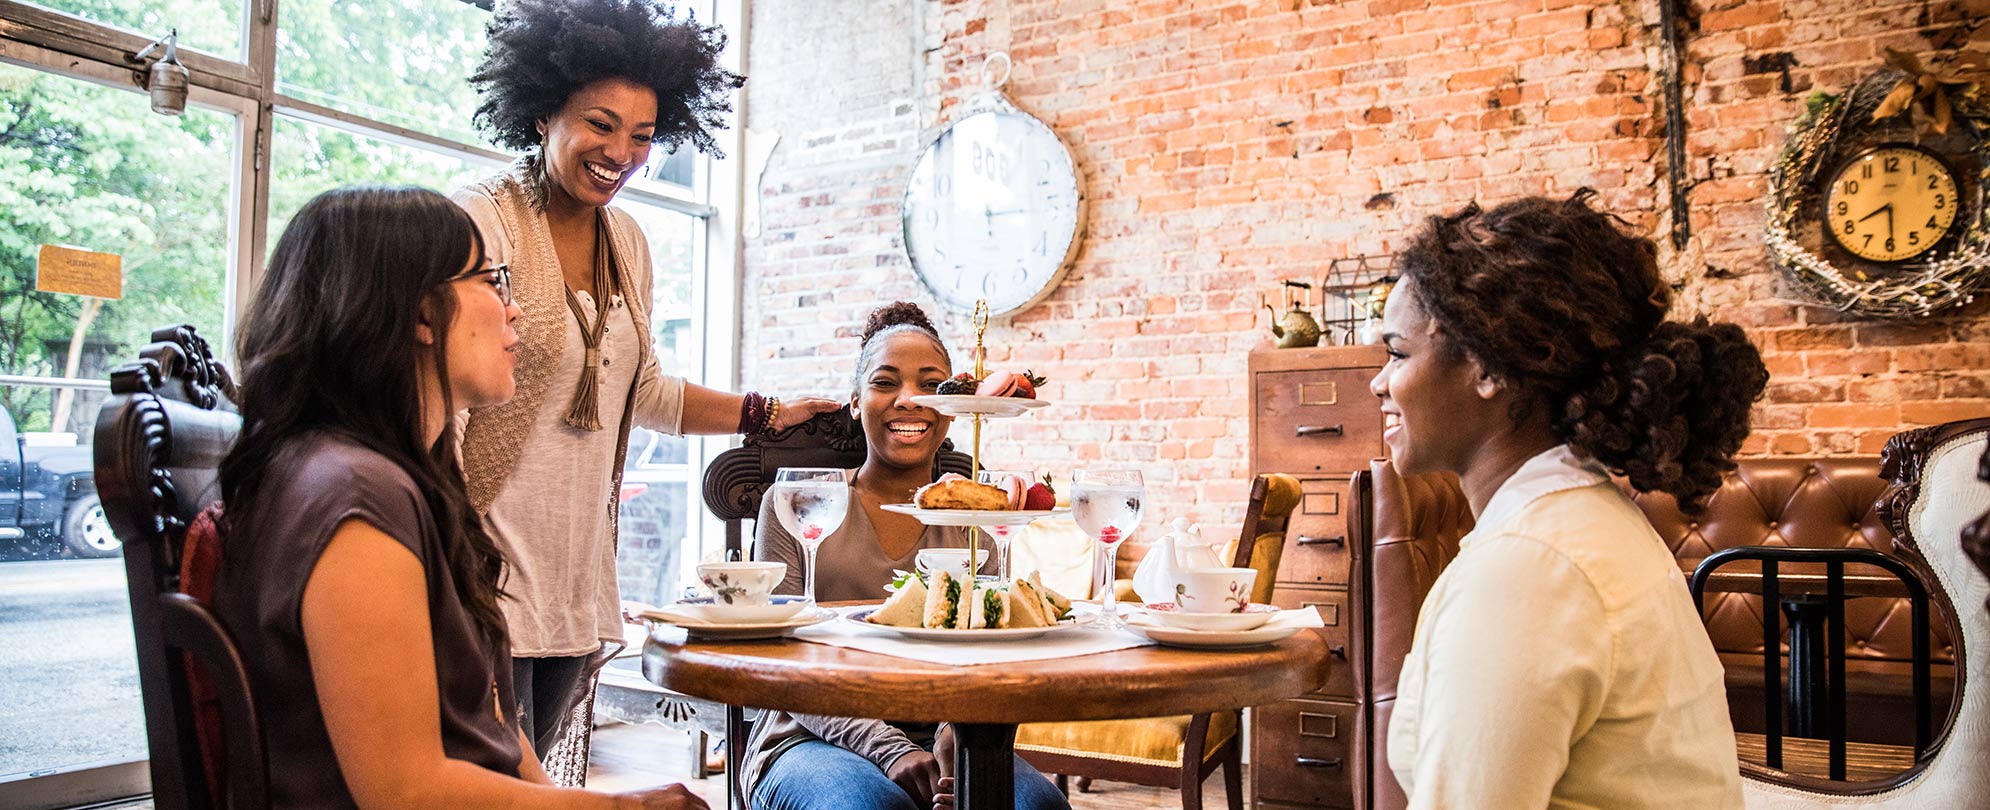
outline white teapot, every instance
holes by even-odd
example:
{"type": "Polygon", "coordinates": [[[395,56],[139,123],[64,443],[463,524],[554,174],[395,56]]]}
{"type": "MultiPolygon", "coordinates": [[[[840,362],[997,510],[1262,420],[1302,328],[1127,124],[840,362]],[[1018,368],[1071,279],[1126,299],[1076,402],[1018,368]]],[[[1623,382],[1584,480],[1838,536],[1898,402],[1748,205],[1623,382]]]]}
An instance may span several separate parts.
{"type": "Polygon", "coordinates": [[[1175,518],[1170,525],[1170,529],[1154,542],[1136,570],[1133,579],[1134,590],[1144,603],[1167,602],[1173,599],[1172,584],[1175,570],[1187,568],[1219,568],[1224,566],[1216,550],[1201,539],[1201,524],[1191,524],[1184,518],[1175,518]]]}

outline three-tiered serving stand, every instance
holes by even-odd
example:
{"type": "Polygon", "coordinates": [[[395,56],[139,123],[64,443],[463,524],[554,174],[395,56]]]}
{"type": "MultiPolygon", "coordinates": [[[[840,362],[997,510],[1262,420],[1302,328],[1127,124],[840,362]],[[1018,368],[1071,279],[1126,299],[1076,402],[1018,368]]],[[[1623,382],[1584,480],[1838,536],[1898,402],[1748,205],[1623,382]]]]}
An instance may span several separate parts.
{"type": "MultiPolygon", "coordinates": [[[[985,419],[1015,417],[1050,404],[1038,399],[960,395],[924,395],[911,398],[915,404],[931,408],[946,416],[968,418],[972,427],[971,450],[971,470],[982,470],[980,459],[982,427],[985,419]]],[[[979,538],[983,532],[1000,527],[1013,527],[1025,525],[1039,518],[1055,514],[1059,510],[942,510],[920,509],[914,504],[886,504],[885,509],[915,517],[925,525],[977,527],[983,531],[970,532],[969,561],[971,573],[979,570],[979,538]]],[[[974,375],[977,380],[985,378],[985,335],[990,315],[986,299],[977,301],[972,320],[975,336],[974,375]]],[[[974,576],[969,576],[969,588],[973,588],[974,576]]]]}

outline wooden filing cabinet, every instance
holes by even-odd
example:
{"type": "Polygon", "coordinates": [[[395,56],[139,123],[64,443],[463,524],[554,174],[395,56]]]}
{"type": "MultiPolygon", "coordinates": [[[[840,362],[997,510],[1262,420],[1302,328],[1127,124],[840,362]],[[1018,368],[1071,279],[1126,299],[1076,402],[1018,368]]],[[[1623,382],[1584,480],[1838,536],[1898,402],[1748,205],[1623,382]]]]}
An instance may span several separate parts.
{"type": "Polygon", "coordinates": [[[1284,473],[1300,478],[1304,497],[1289,522],[1272,600],[1279,607],[1314,606],[1321,614],[1332,657],[1329,677],[1319,690],[1301,698],[1252,709],[1252,806],[1261,810],[1295,810],[1299,808],[1368,808],[1369,802],[1372,705],[1363,667],[1366,661],[1367,570],[1365,520],[1350,520],[1358,508],[1350,489],[1350,476],[1384,453],[1378,402],[1367,386],[1387,357],[1379,345],[1255,350],[1248,359],[1252,395],[1251,474],[1284,473]]]}

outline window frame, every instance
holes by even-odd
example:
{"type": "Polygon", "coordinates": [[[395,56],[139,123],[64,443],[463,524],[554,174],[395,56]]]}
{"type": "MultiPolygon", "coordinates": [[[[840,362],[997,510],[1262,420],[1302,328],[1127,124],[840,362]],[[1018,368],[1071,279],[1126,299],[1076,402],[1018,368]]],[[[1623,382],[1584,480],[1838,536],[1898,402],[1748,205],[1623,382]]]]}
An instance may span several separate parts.
{"type": "MultiPolygon", "coordinates": [[[[231,243],[219,347],[231,346],[240,314],[259,283],[271,241],[268,219],[274,172],[269,164],[275,123],[279,116],[498,168],[514,157],[484,145],[456,141],[278,93],[275,60],[281,0],[240,0],[244,56],[240,61],[183,46],[178,56],[189,72],[189,104],[234,115],[237,123],[226,234],[231,243]]],[[[738,386],[741,273],[740,219],[743,197],[744,93],[735,96],[728,129],[715,134],[726,159],[700,158],[691,188],[651,182],[622,189],[617,202],[658,207],[702,220],[704,228],[693,241],[691,367],[671,371],[694,383],[730,390],[738,386]]],[[[0,0],[0,62],[132,91],[134,105],[144,104],[129,57],[152,42],[143,35],[17,0],[0,0]]],[[[67,806],[150,794],[146,760],[66,766],[0,781],[0,803],[12,806],[67,806]]],[[[711,458],[736,443],[736,436],[688,436],[684,477],[688,492],[683,552],[701,557],[723,544],[723,524],[702,507],[699,482],[711,458]]],[[[748,0],[707,0],[712,8],[700,17],[725,28],[730,38],[721,62],[729,71],[744,72],[748,0]]],[[[9,376],[7,384],[59,388],[94,388],[108,384],[98,380],[9,376]]],[[[491,12],[493,0],[457,0],[491,12]]]]}

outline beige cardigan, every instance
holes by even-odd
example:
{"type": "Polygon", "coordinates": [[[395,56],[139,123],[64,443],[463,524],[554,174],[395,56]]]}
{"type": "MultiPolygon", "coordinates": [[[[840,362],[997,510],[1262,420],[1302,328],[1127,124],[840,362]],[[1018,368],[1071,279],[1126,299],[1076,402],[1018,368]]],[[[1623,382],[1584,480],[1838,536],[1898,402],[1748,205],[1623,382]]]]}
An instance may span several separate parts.
{"type": "MultiPolygon", "coordinates": [[[[500,174],[465,188],[451,196],[484,227],[486,242],[502,239],[512,276],[513,296],[523,311],[516,325],[520,339],[515,395],[506,403],[471,410],[463,427],[462,457],[470,499],[477,510],[487,511],[517,465],[526,434],[554,382],[552,372],[564,347],[565,321],[569,316],[557,254],[545,216],[528,201],[528,168],[522,159],[500,174]],[[496,231],[487,226],[493,220],[502,226],[496,231]]],[[[620,419],[613,482],[601,505],[608,512],[611,537],[616,533],[619,494],[628,435],[635,420],[637,390],[660,376],[649,342],[653,266],[646,242],[632,215],[608,205],[610,244],[619,269],[618,287],[642,333],[638,375],[620,419]]],[[[673,434],[682,429],[675,425],[667,426],[673,434]]]]}

